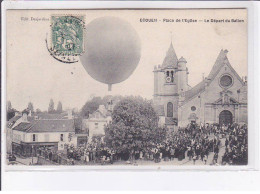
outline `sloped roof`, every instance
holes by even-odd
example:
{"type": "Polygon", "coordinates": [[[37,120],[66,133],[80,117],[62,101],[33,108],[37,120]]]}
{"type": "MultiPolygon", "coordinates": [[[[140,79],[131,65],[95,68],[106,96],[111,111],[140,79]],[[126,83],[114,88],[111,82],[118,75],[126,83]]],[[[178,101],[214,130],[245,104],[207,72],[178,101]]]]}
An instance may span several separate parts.
{"type": "Polygon", "coordinates": [[[183,62],[187,63],[186,59],[182,57],[177,61],[179,62],[183,62]]]}
{"type": "Polygon", "coordinates": [[[21,123],[12,129],[15,130],[27,132],[33,133],[34,132],[75,132],[74,120],[72,119],[62,119],[58,120],[33,120],[32,122],[28,123],[21,123]]]}
{"type": "MultiPolygon", "coordinates": [[[[236,77],[243,83],[243,82],[240,77],[233,68],[230,63],[227,57],[227,55],[228,51],[222,49],[219,54],[214,65],[211,70],[207,78],[208,79],[210,83],[213,80],[220,70],[224,65],[228,65],[233,72],[236,77]]],[[[193,87],[189,90],[185,92],[185,98],[184,102],[190,101],[189,100],[205,90],[205,84],[206,80],[204,80],[202,81],[193,87]]]]}
{"type": "Polygon", "coordinates": [[[204,91],[205,87],[205,80],[202,81],[193,87],[189,90],[185,92],[185,101],[188,101],[189,100],[203,91],[204,91]]]}
{"type": "Polygon", "coordinates": [[[98,109],[96,111],[89,115],[89,118],[94,118],[96,113],[98,113],[96,112],[100,113],[100,115],[104,118],[109,117],[107,116],[112,116],[112,112],[105,107],[104,105],[100,105],[98,109]]]}
{"type": "Polygon", "coordinates": [[[174,49],[172,43],[171,43],[169,48],[167,52],[163,62],[162,64],[162,68],[170,67],[175,68],[177,68],[178,59],[174,49]]]}
{"type": "Polygon", "coordinates": [[[226,50],[221,49],[221,50],[217,58],[215,63],[210,72],[208,76],[208,79],[212,79],[218,72],[218,71],[224,64],[228,63],[230,64],[226,55],[229,52],[226,50]]]}
{"type": "Polygon", "coordinates": [[[13,130],[21,131],[24,132],[28,130],[29,128],[33,126],[33,123],[29,123],[21,122],[21,123],[14,127],[13,130]]]}
{"type": "Polygon", "coordinates": [[[21,115],[17,115],[19,116],[15,116],[10,119],[9,119],[8,123],[16,122],[20,117],[21,119],[21,115]]]}
{"type": "Polygon", "coordinates": [[[104,112],[98,109],[99,110],[97,110],[93,113],[89,115],[89,118],[95,118],[96,113],[100,113],[100,115],[104,118],[106,118],[107,114],[106,116],[107,112],[104,112]]]}
{"type": "MultiPolygon", "coordinates": [[[[12,127],[16,122],[16,121],[22,117],[21,115],[17,115],[19,116],[15,116],[8,121],[7,124],[8,127],[12,127]]],[[[34,120],[34,117],[30,116],[27,116],[27,120],[30,122],[34,120]]]]}
{"type": "MultiPolygon", "coordinates": [[[[15,116],[8,121],[9,122],[15,122],[23,116],[19,115],[17,116],[15,116]]],[[[30,121],[34,120],[34,117],[32,116],[27,116],[28,121],[30,121]]]]}
{"type": "Polygon", "coordinates": [[[34,116],[38,116],[38,119],[65,119],[63,118],[67,116],[67,113],[65,112],[63,113],[59,113],[61,114],[57,113],[53,114],[47,113],[34,113],[34,116]]]}
{"type": "Polygon", "coordinates": [[[222,48],[213,67],[211,70],[211,71],[207,78],[211,81],[212,80],[213,80],[220,70],[224,65],[227,65],[231,70],[240,82],[244,85],[243,80],[241,78],[234,69],[231,65],[229,61],[227,56],[228,50],[224,50],[222,48]]]}

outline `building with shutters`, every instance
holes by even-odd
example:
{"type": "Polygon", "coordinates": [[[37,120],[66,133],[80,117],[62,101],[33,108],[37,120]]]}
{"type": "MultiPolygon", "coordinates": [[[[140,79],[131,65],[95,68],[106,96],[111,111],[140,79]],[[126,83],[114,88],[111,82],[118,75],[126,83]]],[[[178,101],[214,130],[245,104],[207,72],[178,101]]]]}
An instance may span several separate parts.
{"type": "Polygon", "coordinates": [[[188,78],[189,72],[187,66],[187,61],[182,57],[178,58],[171,43],[162,64],[154,67],[154,105],[159,118],[159,123],[162,127],[164,125],[170,128],[174,128],[174,126],[184,127],[193,121],[199,124],[212,123],[226,124],[235,123],[243,124],[247,122],[247,77],[241,78],[237,73],[230,63],[227,56],[228,50],[221,50],[208,76],[203,79],[203,80],[193,87],[190,87],[188,83],[188,78]]]}
{"type": "Polygon", "coordinates": [[[14,119],[8,124],[7,131],[7,138],[9,138],[12,144],[6,146],[11,148],[10,152],[26,157],[37,156],[37,151],[41,148],[47,148],[52,149],[55,151],[61,151],[65,149],[65,145],[72,145],[77,146],[77,139],[75,135],[75,129],[74,120],[68,117],[66,118],[46,118],[46,117],[39,119],[38,117],[34,117],[28,116],[28,112],[23,111],[22,116],[16,120],[14,119]]]}
{"type": "Polygon", "coordinates": [[[112,120],[112,113],[113,105],[112,101],[109,101],[107,107],[103,106],[105,105],[100,105],[99,107],[94,113],[90,114],[88,118],[87,119],[83,119],[83,127],[87,129],[89,132],[89,141],[93,140],[92,139],[92,137],[99,136],[101,137],[105,135],[105,128],[112,120]]]}

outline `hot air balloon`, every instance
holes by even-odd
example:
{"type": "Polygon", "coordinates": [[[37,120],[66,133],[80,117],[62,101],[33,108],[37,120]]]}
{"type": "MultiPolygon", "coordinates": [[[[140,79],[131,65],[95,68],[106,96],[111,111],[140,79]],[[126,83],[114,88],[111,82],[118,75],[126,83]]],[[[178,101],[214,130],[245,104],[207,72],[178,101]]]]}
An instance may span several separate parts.
{"type": "Polygon", "coordinates": [[[140,60],[141,52],[141,42],[139,37],[137,33],[130,23],[116,17],[101,17],[94,20],[87,25],[86,26],[86,33],[84,42],[85,50],[84,54],[80,56],[80,60],[85,69],[90,76],[96,80],[103,83],[108,84],[108,90],[111,91],[112,84],[120,83],[125,80],[133,73],[137,66],[140,60]]]}

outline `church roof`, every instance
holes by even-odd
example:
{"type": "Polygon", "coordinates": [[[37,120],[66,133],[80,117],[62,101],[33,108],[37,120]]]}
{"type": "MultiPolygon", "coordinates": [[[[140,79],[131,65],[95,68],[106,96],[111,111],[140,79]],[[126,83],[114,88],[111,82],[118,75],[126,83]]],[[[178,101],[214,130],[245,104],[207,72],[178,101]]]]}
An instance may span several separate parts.
{"type": "Polygon", "coordinates": [[[189,100],[200,93],[205,89],[205,80],[202,81],[193,87],[189,90],[185,92],[185,101],[188,101],[189,100]]]}
{"type": "MultiPolygon", "coordinates": [[[[228,51],[222,49],[219,54],[214,65],[211,70],[207,78],[208,81],[209,79],[209,82],[213,80],[220,70],[224,65],[228,65],[233,72],[236,77],[243,83],[243,82],[240,77],[233,68],[230,63],[227,57],[227,55],[228,51]]],[[[205,84],[206,80],[204,80],[202,81],[193,87],[189,90],[185,92],[185,98],[184,102],[188,101],[192,98],[199,94],[199,93],[203,92],[205,88],[205,84]]]]}
{"type": "Polygon", "coordinates": [[[169,67],[173,68],[177,68],[178,59],[174,49],[172,43],[171,43],[169,48],[167,52],[163,62],[162,64],[162,68],[166,68],[169,67]]]}
{"type": "Polygon", "coordinates": [[[182,57],[181,57],[178,62],[183,62],[187,63],[186,59],[182,57]]]}
{"type": "Polygon", "coordinates": [[[214,65],[211,70],[210,74],[208,75],[208,79],[212,79],[217,74],[219,69],[225,64],[229,64],[230,65],[229,61],[228,60],[227,55],[228,51],[226,50],[221,49],[221,50],[218,56],[214,65]]]}

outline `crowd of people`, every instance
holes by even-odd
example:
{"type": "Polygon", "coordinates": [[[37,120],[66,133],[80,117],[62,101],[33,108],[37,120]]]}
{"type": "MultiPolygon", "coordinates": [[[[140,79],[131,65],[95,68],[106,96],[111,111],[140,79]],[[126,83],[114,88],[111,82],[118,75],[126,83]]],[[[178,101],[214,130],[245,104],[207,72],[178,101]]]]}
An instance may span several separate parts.
{"type": "Polygon", "coordinates": [[[225,152],[222,158],[222,163],[223,165],[227,164],[234,165],[247,165],[248,161],[248,147],[247,126],[245,125],[241,127],[235,126],[231,126],[228,131],[228,135],[225,140],[225,152]]]}
{"type": "Polygon", "coordinates": [[[86,164],[92,164],[99,163],[103,164],[108,163],[112,163],[115,161],[126,161],[130,163],[134,163],[138,160],[142,160],[153,161],[157,163],[162,161],[182,160],[186,158],[196,164],[198,160],[201,160],[203,164],[210,164],[214,165],[218,164],[227,165],[243,165],[247,164],[247,125],[240,126],[236,124],[225,126],[226,125],[220,126],[218,124],[212,125],[207,124],[199,126],[195,124],[191,124],[184,128],[180,128],[174,132],[168,133],[167,137],[164,142],[158,143],[149,142],[149,146],[143,144],[142,149],[136,150],[130,150],[127,152],[116,151],[108,148],[102,140],[89,142],[85,147],[73,148],[75,147],[69,147],[67,153],[68,158],[82,161],[86,164]],[[225,147],[225,152],[223,156],[219,156],[219,150],[225,147]],[[209,155],[212,151],[213,157],[209,162],[209,155]]]}
{"type": "Polygon", "coordinates": [[[224,165],[246,165],[248,158],[247,125],[240,126],[236,124],[219,126],[218,124],[210,125],[208,124],[199,126],[194,123],[190,123],[186,128],[180,128],[176,131],[169,132],[163,142],[155,143],[151,140],[149,144],[144,144],[141,149],[124,151],[110,149],[101,138],[93,140],[87,144],[81,147],[67,146],[65,156],[47,149],[42,151],[43,156],[48,159],[58,163],[65,163],[60,160],[65,157],[67,160],[66,164],[106,164],[120,161],[124,161],[135,164],[137,160],[152,161],[156,163],[163,161],[169,161],[176,160],[181,161],[186,159],[194,164],[201,160],[200,164],[217,165],[219,164],[224,165]],[[220,148],[226,151],[219,156],[220,148]],[[211,152],[213,157],[209,158],[211,152]]]}

